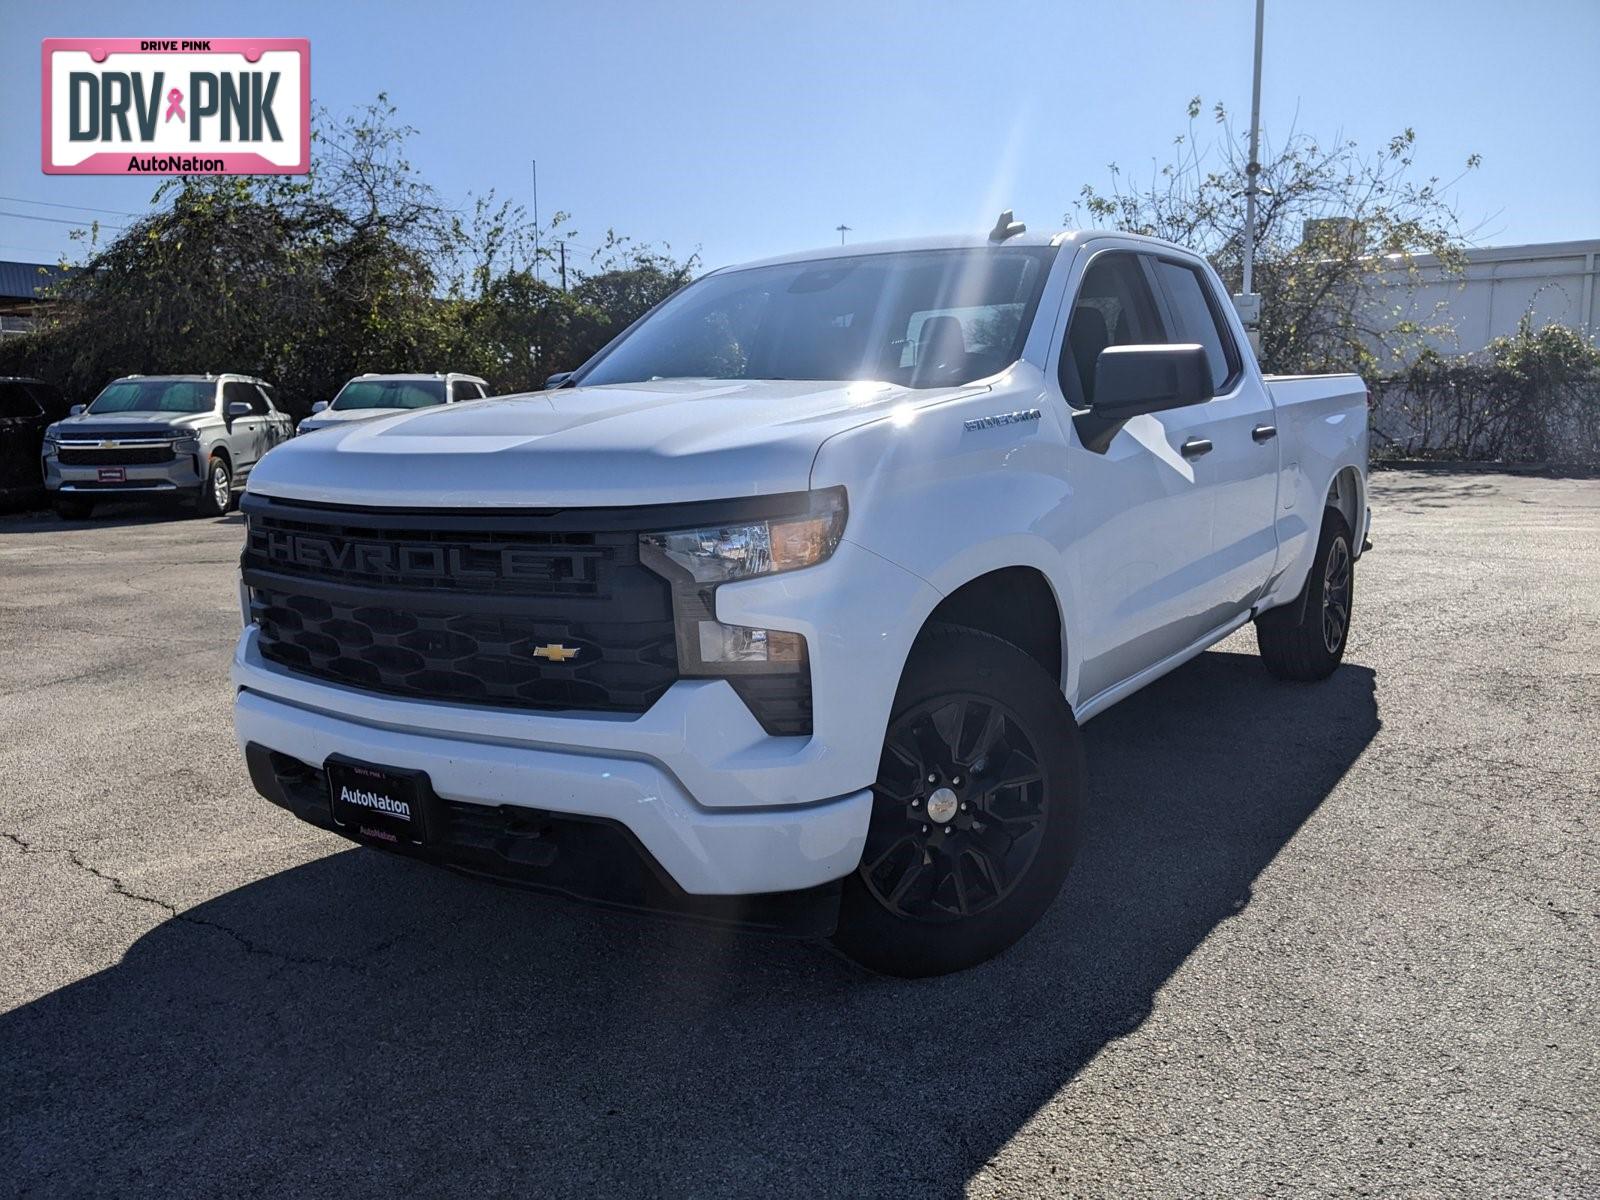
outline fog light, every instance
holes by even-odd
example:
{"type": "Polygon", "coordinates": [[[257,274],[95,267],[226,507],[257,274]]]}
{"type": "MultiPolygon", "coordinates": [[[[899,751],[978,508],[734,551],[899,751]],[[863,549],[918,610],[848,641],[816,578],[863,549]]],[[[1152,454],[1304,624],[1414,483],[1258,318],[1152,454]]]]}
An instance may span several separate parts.
{"type": "Polygon", "coordinates": [[[801,635],[790,632],[725,625],[715,621],[701,620],[698,624],[699,656],[702,664],[798,664],[804,659],[804,640],[801,635]]]}

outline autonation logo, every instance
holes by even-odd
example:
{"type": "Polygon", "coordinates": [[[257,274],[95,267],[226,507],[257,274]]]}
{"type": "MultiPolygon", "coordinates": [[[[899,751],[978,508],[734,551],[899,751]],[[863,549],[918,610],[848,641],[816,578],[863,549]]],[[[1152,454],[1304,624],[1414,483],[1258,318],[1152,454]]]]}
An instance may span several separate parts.
{"type": "Polygon", "coordinates": [[[380,793],[364,791],[341,785],[340,798],[342,803],[410,821],[411,815],[409,803],[395,799],[380,793]]]}
{"type": "Polygon", "coordinates": [[[52,174],[304,174],[309,170],[310,128],[309,42],[305,39],[176,39],[53,38],[43,41],[43,171],[52,174]]]}

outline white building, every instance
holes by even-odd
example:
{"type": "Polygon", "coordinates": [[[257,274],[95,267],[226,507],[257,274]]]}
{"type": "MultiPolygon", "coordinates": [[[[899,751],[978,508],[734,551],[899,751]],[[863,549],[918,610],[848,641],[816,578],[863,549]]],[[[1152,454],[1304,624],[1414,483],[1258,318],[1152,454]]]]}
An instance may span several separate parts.
{"type": "Polygon", "coordinates": [[[1596,279],[1600,239],[1472,249],[1466,252],[1467,265],[1461,273],[1443,271],[1431,254],[1414,259],[1419,283],[1406,299],[1403,294],[1414,282],[1403,277],[1380,277],[1379,282],[1394,288],[1403,297],[1395,301],[1394,320],[1406,315],[1427,325],[1448,325],[1454,335],[1432,340],[1443,353],[1472,353],[1483,349],[1495,338],[1515,333],[1523,314],[1531,314],[1534,328],[1560,323],[1600,338],[1600,299],[1596,279]]]}

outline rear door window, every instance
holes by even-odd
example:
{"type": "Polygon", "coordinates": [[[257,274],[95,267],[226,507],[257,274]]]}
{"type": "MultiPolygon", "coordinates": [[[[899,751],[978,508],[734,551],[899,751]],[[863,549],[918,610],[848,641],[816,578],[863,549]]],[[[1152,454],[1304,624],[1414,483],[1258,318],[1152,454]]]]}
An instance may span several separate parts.
{"type": "Polygon", "coordinates": [[[1140,257],[1132,252],[1111,251],[1095,256],[1080,282],[1059,363],[1059,379],[1063,392],[1076,408],[1093,404],[1095,368],[1100,352],[1110,346],[1160,343],[1167,340],[1140,257]]]}
{"type": "Polygon", "coordinates": [[[1237,351],[1218,310],[1211,287],[1200,271],[1193,266],[1169,259],[1154,260],[1155,273],[1164,292],[1175,327],[1171,341],[1200,344],[1205,350],[1215,393],[1219,395],[1228,390],[1240,367],[1237,351]]]}
{"type": "Polygon", "coordinates": [[[451,397],[452,401],[458,402],[482,398],[482,392],[475,383],[465,380],[456,380],[451,385],[451,397]]]}

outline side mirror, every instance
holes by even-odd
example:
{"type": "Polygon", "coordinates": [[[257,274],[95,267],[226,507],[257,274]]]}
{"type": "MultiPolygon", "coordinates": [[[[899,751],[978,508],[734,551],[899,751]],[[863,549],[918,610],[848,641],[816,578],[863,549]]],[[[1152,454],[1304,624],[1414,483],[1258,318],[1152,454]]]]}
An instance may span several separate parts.
{"type": "Polygon", "coordinates": [[[226,416],[230,418],[247,417],[253,414],[253,410],[249,402],[237,401],[226,404],[226,416]]]}
{"type": "Polygon", "coordinates": [[[329,407],[329,402],[324,400],[318,400],[311,405],[311,414],[317,414],[322,412],[329,407]]]}
{"type": "Polygon", "coordinates": [[[568,385],[574,372],[559,372],[551,375],[545,380],[544,390],[554,390],[568,385]]]}
{"type": "Polygon", "coordinates": [[[86,410],[87,406],[83,404],[73,404],[69,410],[69,416],[75,416],[82,415],[86,410]]]}
{"type": "Polygon", "coordinates": [[[1189,406],[1210,400],[1214,393],[1209,364],[1203,347],[1197,344],[1112,346],[1102,351],[1096,359],[1094,401],[1089,411],[1075,415],[1074,422],[1085,448],[1103,454],[1118,430],[1133,416],[1189,406]]]}

